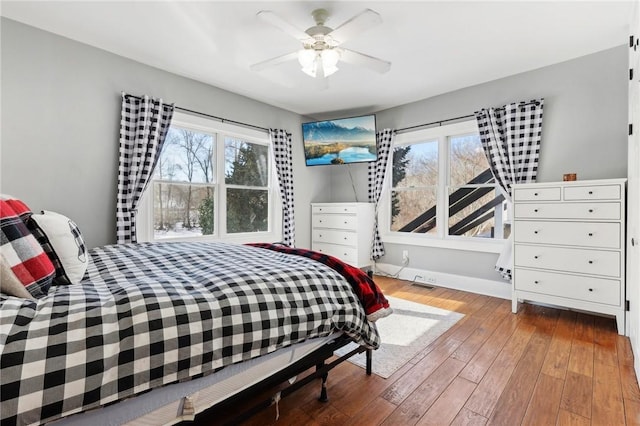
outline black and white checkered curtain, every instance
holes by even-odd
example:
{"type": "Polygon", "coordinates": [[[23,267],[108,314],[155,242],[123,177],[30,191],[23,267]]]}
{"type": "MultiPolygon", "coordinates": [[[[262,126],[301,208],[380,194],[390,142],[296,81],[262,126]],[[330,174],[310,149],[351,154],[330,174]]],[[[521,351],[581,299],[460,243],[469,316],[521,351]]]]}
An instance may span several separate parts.
{"type": "Polygon", "coordinates": [[[119,148],[119,167],[116,221],[117,231],[117,244],[137,242],[136,231],[136,216],[138,203],[144,191],[156,165],[164,143],[174,110],[174,106],[163,103],[162,99],[151,99],[146,95],[140,98],[122,93],[121,122],[119,148]]]}
{"type": "Polygon", "coordinates": [[[283,207],[283,243],[291,247],[295,247],[295,230],[294,207],[293,167],[291,144],[291,134],[281,129],[270,129],[269,132],[273,147],[275,161],[283,207]]]}
{"type": "MultiPolygon", "coordinates": [[[[482,145],[489,162],[493,175],[502,189],[507,200],[511,204],[511,185],[518,183],[536,182],[541,138],[544,98],[527,102],[512,103],[500,108],[490,108],[475,112],[482,145]]],[[[496,269],[506,279],[511,280],[511,268],[513,256],[511,235],[496,264],[496,269]]]]}
{"type": "Polygon", "coordinates": [[[377,161],[369,163],[368,170],[368,196],[369,202],[375,203],[375,217],[373,233],[373,238],[371,250],[371,259],[377,260],[385,254],[384,246],[379,234],[378,221],[378,206],[382,193],[385,176],[389,164],[395,131],[390,129],[385,129],[376,133],[377,157],[377,161]]]}

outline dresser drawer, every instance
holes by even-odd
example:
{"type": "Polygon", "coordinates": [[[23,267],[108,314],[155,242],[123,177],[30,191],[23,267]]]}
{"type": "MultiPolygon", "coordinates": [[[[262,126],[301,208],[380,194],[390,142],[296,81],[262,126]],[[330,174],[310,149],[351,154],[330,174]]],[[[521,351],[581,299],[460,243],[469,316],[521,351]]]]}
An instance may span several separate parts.
{"type": "Polygon", "coordinates": [[[514,241],[517,242],[579,246],[620,249],[621,235],[620,223],[582,222],[527,221],[518,221],[514,229],[514,241]]]}
{"type": "Polygon", "coordinates": [[[564,188],[564,200],[615,200],[621,198],[622,190],[621,185],[616,184],[614,185],[603,185],[581,186],[569,186],[564,188]]]}
{"type": "Polygon", "coordinates": [[[354,205],[313,205],[312,208],[312,213],[315,214],[357,214],[357,207],[354,205]]]}
{"type": "Polygon", "coordinates": [[[514,248],[514,262],[515,266],[581,273],[595,275],[615,277],[620,277],[621,273],[621,261],[620,252],[614,251],[580,249],[516,244],[514,248]]]}
{"type": "Polygon", "coordinates": [[[559,201],[561,197],[561,191],[560,187],[548,187],[544,188],[514,188],[514,201],[559,201]]]}
{"type": "Polygon", "coordinates": [[[523,203],[514,205],[514,217],[519,218],[568,219],[584,219],[607,220],[617,220],[621,219],[621,208],[620,203],[606,203],[602,202],[598,203],[593,203],[586,202],[582,203],[523,203]]]}
{"type": "Polygon", "coordinates": [[[595,303],[602,303],[616,306],[620,306],[621,282],[617,280],[572,275],[541,271],[516,268],[514,272],[514,281],[516,289],[531,292],[587,301],[595,303]]]}
{"type": "Polygon", "coordinates": [[[317,228],[312,231],[313,241],[316,242],[356,246],[357,244],[357,234],[354,232],[337,230],[329,229],[319,229],[317,228]]]}
{"type": "Polygon", "coordinates": [[[357,220],[356,216],[339,215],[323,214],[313,215],[313,221],[312,226],[315,228],[323,227],[321,228],[335,228],[340,229],[353,230],[357,229],[357,220]]]}
{"type": "Polygon", "coordinates": [[[312,250],[322,253],[330,255],[336,257],[345,262],[352,265],[357,265],[357,249],[353,247],[344,246],[335,244],[321,243],[315,243],[315,241],[312,245],[312,250]]]}

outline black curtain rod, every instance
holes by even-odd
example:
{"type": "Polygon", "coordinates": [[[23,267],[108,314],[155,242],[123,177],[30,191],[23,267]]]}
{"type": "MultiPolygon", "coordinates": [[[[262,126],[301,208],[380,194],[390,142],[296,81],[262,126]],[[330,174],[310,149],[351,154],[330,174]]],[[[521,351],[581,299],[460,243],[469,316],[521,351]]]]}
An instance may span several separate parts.
{"type": "MultiPolygon", "coordinates": [[[[196,111],[174,105],[174,109],[177,110],[202,116],[218,120],[223,123],[226,122],[238,125],[256,129],[264,131],[269,133],[269,129],[255,125],[233,120],[227,119],[209,114],[196,111]]],[[[141,97],[129,94],[125,94],[124,96],[133,98],[138,99],[142,99],[141,97]]]]}
{"type": "MultiPolygon", "coordinates": [[[[395,133],[400,133],[418,128],[425,127],[438,124],[437,125],[441,126],[442,124],[447,122],[459,120],[467,118],[475,117],[475,114],[468,114],[470,115],[461,116],[453,118],[442,120],[435,121],[430,123],[426,123],[408,127],[403,128],[395,130],[395,133]]],[[[528,102],[524,102],[518,106],[523,106],[533,104],[539,104],[539,101],[530,101],[528,102]]],[[[497,107],[496,109],[504,109],[504,107],[497,107]]]]}

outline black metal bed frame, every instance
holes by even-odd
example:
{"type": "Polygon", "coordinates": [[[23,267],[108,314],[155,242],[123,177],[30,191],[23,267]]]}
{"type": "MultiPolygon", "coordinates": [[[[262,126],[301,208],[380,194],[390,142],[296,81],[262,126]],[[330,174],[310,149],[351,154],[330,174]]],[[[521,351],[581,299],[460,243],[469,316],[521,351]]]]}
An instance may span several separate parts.
{"type": "Polygon", "coordinates": [[[207,417],[214,412],[224,412],[235,405],[252,398],[269,389],[281,384],[315,366],[315,371],[301,379],[276,392],[274,395],[255,403],[251,407],[229,419],[225,420],[222,424],[227,425],[236,425],[247,420],[259,412],[275,404],[279,401],[317,378],[322,378],[322,385],[319,400],[323,402],[328,401],[326,385],[329,371],[352,356],[358,353],[366,352],[366,374],[371,376],[372,368],[372,350],[361,346],[334,360],[327,362],[333,355],[335,351],[352,342],[351,338],[345,335],[340,336],[287,367],[242,391],[214,405],[195,417],[198,423],[198,417],[203,415],[207,417]]]}

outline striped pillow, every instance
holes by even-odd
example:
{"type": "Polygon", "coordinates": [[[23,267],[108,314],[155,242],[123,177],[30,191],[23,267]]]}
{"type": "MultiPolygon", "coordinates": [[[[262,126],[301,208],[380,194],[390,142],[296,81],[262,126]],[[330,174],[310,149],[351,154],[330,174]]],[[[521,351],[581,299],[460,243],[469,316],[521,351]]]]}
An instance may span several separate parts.
{"type": "Polygon", "coordinates": [[[19,280],[33,297],[38,298],[46,296],[51,285],[55,272],[55,268],[51,261],[38,242],[28,229],[22,218],[27,219],[32,213],[24,203],[14,198],[3,195],[0,198],[0,255],[19,280]]]}

